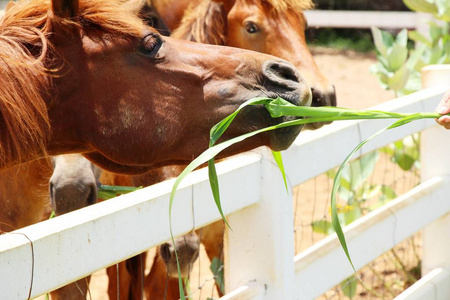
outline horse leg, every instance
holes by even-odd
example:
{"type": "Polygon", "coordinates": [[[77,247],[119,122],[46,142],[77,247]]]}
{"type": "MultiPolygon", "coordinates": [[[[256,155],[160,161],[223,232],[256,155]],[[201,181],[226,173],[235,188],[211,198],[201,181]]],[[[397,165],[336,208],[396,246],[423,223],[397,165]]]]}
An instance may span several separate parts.
{"type": "Polygon", "coordinates": [[[215,268],[217,274],[214,274],[215,278],[215,282],[219,296],[222,297],[224,294],[223,269],[223,241],[225,226],[223,221],[219,220],[209,225],[197,230],[196,232],[200,239],[211,262],[215,260],[220,264],[215,268]]]}
{"type": "Polygon", "coordinates": [[[108,293],[109,299],[128,299],[129,294],[129,290],[131,278],[130,274],[128,273],[125,261],[124,261],[105,269],[109,280],[108,285],[108,293]]]}
{"type": "Polygon", "coordinates": [[[58,289],[54,291],[50,292],[50,298],[53,300],[83,300],[88,299],[90,276],[84,278],[72,283],[58,289]]]}
{"type": "Polygon", "coordinates": [[[145,263],[147,255],[147,252],[144,252],[139,255],[133,257],[125,261],[126,267],[131,279],[131,285],[129,291],[129,299],[134,300],[144,300],[144,287],[145,267],[145,263]]]}

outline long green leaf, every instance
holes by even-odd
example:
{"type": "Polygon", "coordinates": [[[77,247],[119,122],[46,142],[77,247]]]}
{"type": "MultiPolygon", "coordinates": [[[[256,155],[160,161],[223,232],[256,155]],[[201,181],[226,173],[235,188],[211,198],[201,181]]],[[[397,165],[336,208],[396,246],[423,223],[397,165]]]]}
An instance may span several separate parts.
{"type": "MultiPolygon", "coordinates": [[[[214,162],[213,158],[225,149],[235,144],[260,133],[281,128],[311,123],[344,120],[375,119],[382,119],[395,118],[400,119],[389,126],[379,131],[359,144],[346,158],[338,170],[334,179],[331,199],[332,223],[342,247],[353,269],[356,271],[350,256],[343,231],[337,214],[336,199],[336,195],[339,185],[342,170],[344,166],[356,152],[361,147],[371,139],[386,130],[397,127],[418,119],[427,118],[438,118],[441,114],[433,113],[424,113],[406,114],[378,111],[358,111],[344,108],[328,107],[298,107],[280,98],[275,99],[261,98],[256,98],[248,101],[243,104],[232,114],[213,127],[211,131],[209,148],[190,163],[176,179],[171,192],[169,204],[169,216],[170,232],[173,243],[174,241],[171,223],[172,208],[175,195],[179,185],[186,176],[193,170],[206,162],[209,162],[211,185],[213,195],[220,213],[226,222],[220,203],[220,198],[217,173],[214,166],[214,162]],[[238,113],[247,105],[257,105],[265,105],[272,117],[291,116],[303,117],[303,119],[293,120],[257,130],[231,139],[216,145],[215,144],[232,122],[238,113]]],[[[179,284],[181,299],[185,299],[181,278],[181,274],[178,259],[178,255],[175,248],[175,252],[177,259],[177,266],[179,274],[179,284]]],[[[281,156],[275,153],[274,157],[281,169],[284,177],[284,169],[282,166],[281,156]]],[[[286,179],[284,184],[287,186],[286,179]]]]}
{"type": "Polygon", "coordinates": [[[287,192],[289,193],[285,171],[282,157],[281,153],[278,151],[272,151],[272,154],[276,163],[278,167],[281,172],[285,186],[287,192]]]}
{"type": "Polygon", "coordinates": [[[137,190],[142,188],[142,186],[138,187],[122,186],[104,185],[100,185],[99,189],[98,190],[98,198],[105,200],[106,200],[113,198],[118,196],[116,195],[126,194],[137,190]]]}

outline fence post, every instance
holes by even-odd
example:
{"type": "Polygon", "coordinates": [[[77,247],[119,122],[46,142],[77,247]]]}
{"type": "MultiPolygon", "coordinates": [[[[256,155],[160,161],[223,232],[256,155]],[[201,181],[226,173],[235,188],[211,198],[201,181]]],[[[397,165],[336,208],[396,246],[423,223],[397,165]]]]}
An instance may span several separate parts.
{"type": "Polygon", "coordinates": [[[260,202],[230,215],[228,220],[232,230],[226,229],[225,244],[225,286],[227,294],[243,285],[258,286],[262,291],[258,296],[251,299],[293,299],[294,266],[293,261],[294,254],[293,229],[293,213],[291,191],[287,194],[280,172],[268,151],[264,150],[262,161],[262,174],[254,174],[261,177],[260,202]]]}
{"type": "MultiPolygon", "coordinates": [[[[450,132],[437,125],[422,132],[421,139],[421,167],[422,165],[421,175],[422,181],[426,180],[434,176],[450,176],[450,132]]],[[[449,241],[450,235],[450,213],[432,223],[423,230],[423,236],[422,276],[437,268],[443,268],[450,271],[450,245],[449,241]]],[[[446,85],[450,90],[450,65],[441,65],[437,66],[431,66],[425,67],[422,71],[422,80],[424,88],[440,85],[446,85]]],[[[448,199],[450,202],[450,194],[448,199]]]]}

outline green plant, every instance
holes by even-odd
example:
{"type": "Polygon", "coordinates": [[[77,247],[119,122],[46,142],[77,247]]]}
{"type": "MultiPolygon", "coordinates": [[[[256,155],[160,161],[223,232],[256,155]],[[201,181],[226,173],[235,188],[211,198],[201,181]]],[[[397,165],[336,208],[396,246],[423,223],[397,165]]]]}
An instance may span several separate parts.
{"type": "MultiPolygon", "coordinates": [[[[348,225],[364,214],[369,209],[363,205],[368,200],[377,196],[386,198],[389,187],[378,184],[371,184],[366,181],[374,172],[376,163],[379,158],[379,153],[375,151],[357,160],[351,162],[343,169],[338,192],[340,202],[337,206],[337,211],[341,224],[348,225]]],[[[331,222],[327,220],[317,220],[312,222],[312,228],[314,232],[328,235],[334,232],[331,222]]],[[[336,170],[332,170],[326,173],[329,178],[334,178],[336,174],[336,170]]],[[[390,197],[388,199],[394,199],[390,197]]]]}
{"type": "Polygon", "coordinates": [[[404,4],[413,11],[420,12],[428,13],[433,14],[434,18],[448,22],[450,22],[450,2],[443,0],[403,0],[404,4]]]}
{"type": "MultiPolygon", "coordinates": [[[[441,115],[437,113],[411,113],[407,114],[378,111],[358,111],[344,108],[332,107],[302,107],[296,106],[281,98],[274,99],[266,98],[256,98],[247,101],[240,106],[236,111],[217,124],[211,129],[210,136],[210,147],[190,163],[177,178],[174,183],[170,197],[169,208],[169,222],[171,225],[171,214],[173,202],[177,188],[183,179],[192,171],[204,163],[208,161],[210,183],[215,202],[221,215],[225,219],[221,208],[218,178],[215,169],[213,158],[220,152],[234,144],[260,133],[285,127],[294,126],[310,123],[346,120],[369,119],[399,119],[392,124],[374,134],[360,143],[345,159],[335,175],[331,196],[331,206],[332,224],[344,251],[352,267],[355,271],[348,249],[341,225],[339,220],[336,199],[342,172],[344,167],[350,160],[353,155],[366,143],[370,140],[386,130],[405,125],[415,120],[426,118],[439,118],[441,115]],[[226,141],[216,145],[215,144],[231,123],[239,112],[248,105],[264,105],[272,117],[276,118],[284,116],[295,116],[301,118],[253,131],[226,141]]],[[[283,171],[281,158],[277,152],[275,156],[280,169],[283,171]]],[[[180,278],[180,294],[183,295],[183,288],[180,278]]],[[[173,241],[172,228],[170,230],[173,241]]]]}
{"type": "Polygon", "coordinates": [[[407,46],[408,40],[407,30],[403,29],[395,38],[388,32],[380,30],[376,27],[372,27],[372,33],[377,52],[378,62],[371,67],[370,71],[377,76],[383,88],[390,90],[394,90],[397,96],[408,94],[420,89],[421,85],[420,80],[420,67],[419,60],[424,48],[414,51],[409,51],[407,46]]]}
{"type": "MultiPolygon", "coordinates": [[[[379,153],[385,153],[391,161],[402,169],[417,177],[419,176],[418,171],[420,167],[419,142],[419,135],[417,133],[364,156],[361,158],[351,162],[343,169],[338,192],[339,198],[341,205],[337,205],[339,220],[341,224],[348,225],[366,213],[376,209],[396,198],[397,194],[392,187],[384,184],[369,184],[368,178],[374,175],[375,167],[379,159],[379,153]],[[377,198],[377,202],[369,206],[365,205],[366,201],[377,198]]],[[[340,289],[344,295],[351,299],[355,296],[358,283],[355,276],[353,275],[340,283],[340,289]]],[[[312,228],[314,232],[327,235],[335,232],[331,222],[327,220],[322,219],[311,222],[312,228]]],[[[393,248],[390,253],[396,258],[395,264],[403,267],[397,269],[406,276],[408,282],[416,277],[411,276],[411,272],[404,267],[399,257],[395,256],[395,252],[393,248]]],[[[372,289],[366,290],[377,298],[379,296],[376,290],[372,289]]],[[[336,172],[332,170],[326,173],[331,178],[335,177],[336,172]]],[[[378,274],[376,270],[372,268],[372,272],[378,274]]],[[[374,276],[382,277],[379,274],[374,276]]],[[[420,266],[420,260],[418,262],[420,266]]]]}
{"type": "Polygon", "coordinates": [[[428,37],[416,31],[410,31],[409,34],[405,28],[394,38],[390,33],[380,30],[376,27],[372,27],[372,32],[374,43],[376,47],[378,62],[371,67],[371,72],[377,76],[383,88],[395,91],[397,96],[405,95],[416,91],[421,88],[421,76],[420,71],[422,67],[433,64],[450,64],[450,2],[445,0],[403,0],[405,4],[411,9],[417,12],[429,13],[441,23],[428,21],[429,29],[429,35],[428,37]],[[415,49],[408,50],[408,38],[416,43],[415,49]]]}

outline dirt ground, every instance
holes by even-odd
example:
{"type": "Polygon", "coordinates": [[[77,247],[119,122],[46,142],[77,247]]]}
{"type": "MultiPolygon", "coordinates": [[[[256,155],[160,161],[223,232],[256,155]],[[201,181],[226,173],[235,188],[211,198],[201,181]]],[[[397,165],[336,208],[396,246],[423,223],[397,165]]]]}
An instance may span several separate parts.
{"type": "MultiPolygon", "coordinates": [[[[376,61],[375,55],[371,54],[362,54],[349,51],[341,51],[323,48],[314,48],[312,51],[317,64],[322,71],[336,87],[338,106],[359,109],[367,108],[376,104],[390,100],[394,98],[393,92],[383,90],[380,86],[377,80],[369,71],[370,66],[376,61]]],[[[209,261],[202,248],[200,259],[200,270],[195,270],[191,276],[190,287],[193,294],[193,299],[206,299],[209,297],[218,297],[214,290],[212,275],[209,269],[209,261]]],[[[107,279],[104,271],[100,271],[93,275],[91,283],[91,299],[100,300],[108,299],[106,292],[107,279]]]]}
{"type": "Polygon", "coordinates": [[[338,106],[356,109],[363,109],[395,98],[393,92],[382,89],[375,76],[369,72],[370,66],[376,62],[375,54],[363,54],[352,51],[343,51],[325,48],[313,48],[312,52],[320,70],[329,78],[330,82],[334,84],[336,89],[338,106]]]}

